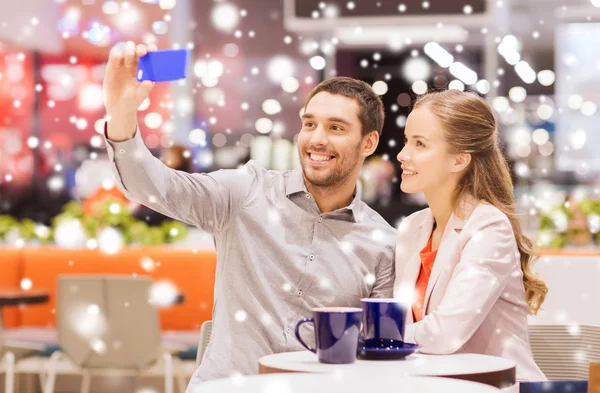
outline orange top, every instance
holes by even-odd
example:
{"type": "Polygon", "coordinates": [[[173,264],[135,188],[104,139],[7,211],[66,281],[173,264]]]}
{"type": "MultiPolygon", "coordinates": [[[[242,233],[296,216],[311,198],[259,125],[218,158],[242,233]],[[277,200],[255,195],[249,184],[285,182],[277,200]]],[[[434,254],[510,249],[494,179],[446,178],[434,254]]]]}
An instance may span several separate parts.
{"type": "Polygon", "coordinates": [[[428,283],[434,262],[437,254],[437,250],[431,252],[432,244],[432,238],[430,237],[427,245],[420,251],[421,265],[415,288],[415,295],[413,299],[412,310],[414,323],[422,320],[424,311],[423,309],[424,301],[428,283]]]}

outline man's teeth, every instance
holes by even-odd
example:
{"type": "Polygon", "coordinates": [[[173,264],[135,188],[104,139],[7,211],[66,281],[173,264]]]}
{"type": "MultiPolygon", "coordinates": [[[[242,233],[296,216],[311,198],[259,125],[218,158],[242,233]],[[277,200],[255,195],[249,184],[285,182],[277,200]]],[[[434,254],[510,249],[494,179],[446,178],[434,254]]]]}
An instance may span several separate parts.
{"type": "Polygon", "coordinates": [[[417,173],[418,172],[414,172],[405,170],[402,172],[406,175],[413,175],[417,173]]]}
{"type": "Polygon", "coordinates": [[[323,155],[310,154],[311,159],[315,161],[327,161],[331,159],[331,156],[323,155]]]}

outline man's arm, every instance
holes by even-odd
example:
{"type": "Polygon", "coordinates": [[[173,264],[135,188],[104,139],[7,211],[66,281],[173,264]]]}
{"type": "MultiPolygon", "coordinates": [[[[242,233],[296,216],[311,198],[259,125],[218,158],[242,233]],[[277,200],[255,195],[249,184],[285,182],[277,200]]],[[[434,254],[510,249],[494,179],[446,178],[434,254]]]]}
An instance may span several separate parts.
{"type": "Polygon", "coordinates": [[[394,240],[394,243],[385,245],[386,250],[381,255],[381,259],[376,270],[376,278],[370,297],[373,298],[393,298],[393,289],[395,277],[395,263],[394,258],[395,236],[389,237],[394,240]]]}
{"type": "Polygon", "coordinates": [[[195,173],[191,174],[169,168],[151,153],[144,144],[138,130],[132,139],[121,142],[113,142],[107,139],[107,148],[112,170],[118,185],[128,199],[147,206],[167,216],[201,228],[212,233],[224,230],[232,219],[241,209],[250,193],[255,177],[250,164],[239,170],[222,170],[206,174],[195,173]]]}
{"type": "Polygon", "coordinates": [[[223,170],[208,174],[191,174],[169,168],[151,154],[143,142],[137,123],[137,108],[148,96],[153,86],[149,81],[139,82],[136,78],[137,65],[140,57],[149,51],[156,50],[155,46],[136,45],[132,42],[127,42],[124,49],[113,48],[106,66],[103,86],[107,120],[105,128],[105,137],[111,166],[119,187],[129,199],[147,206],[167,216],[199,227],[211,232],[221,232],[240,210],[249,194],[255,177],[251,170],[223,170]]]}

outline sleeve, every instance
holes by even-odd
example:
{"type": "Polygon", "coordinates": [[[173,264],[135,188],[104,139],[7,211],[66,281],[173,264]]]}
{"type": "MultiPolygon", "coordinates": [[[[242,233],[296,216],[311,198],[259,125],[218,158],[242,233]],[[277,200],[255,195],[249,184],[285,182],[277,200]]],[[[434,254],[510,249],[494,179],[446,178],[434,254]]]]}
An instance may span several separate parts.
{"type": "Polygon", "coordinates": [[[475,232],[466,244],[461,254],[460,260],[453,273],[442,301],[437,308],[427,315],[419,322],[408,325],[405,332],[405,342],[419,344],[421,353],[438,354],[448,354],[456,352],[469,340],[488,315],[492,307],[500,297],[510,278],[515,263],[515,240],[511,225],[507,218],[492,223],[475,232]]]}
{"type": "Polygon", "coordinates": [[[138,128],[133,138],[122,142],[114,142],[108,139],[105,128],[105,139],[111,168],[118,186],[127,198],[174,219],[193,225],[212,233],[223,231],[232,219],[242,208],[251,191],[255,177],[248,168],[249,163],[243,168],[235,170],[222,170],[210,173],[189,173],[169,168],[153,155],[144,144],[138,128]]]}
{"type": "Polygon", "coordinates": [[[393,244],[387,245],[386,250],[382,255],[376,271],[376,278],[370,297],[373,298],[393,298],[393,291],[395,276],[395,262],[394,258],[395,240],[395,233],[392,233],[391,239],[393,239],[393,244]]]}

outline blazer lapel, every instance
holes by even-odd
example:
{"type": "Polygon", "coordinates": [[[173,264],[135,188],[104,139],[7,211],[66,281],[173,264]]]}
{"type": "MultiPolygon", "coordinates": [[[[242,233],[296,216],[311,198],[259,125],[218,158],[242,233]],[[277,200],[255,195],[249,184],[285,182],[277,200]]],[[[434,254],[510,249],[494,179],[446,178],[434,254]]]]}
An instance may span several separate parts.
{"type": "Polygon", "coordinates": [[[402,245],[411,249],[405,255],[411,255],[408,260],[404,265],[401,278],[400,285],[397,289],[397,294],[394,296],[405,304],[407,308],[406,323],[413,323],[412,310],[412,304],[413,296],[421,266],[421,262],[419,252],[424,248],[428,241],[433,228],[434,218],[430,209],[427,209],[427,214],[421,225],[417,230],[412,244],[402,245]]]}
{"type": "Polygon", "coordinates": [[[448,269],[456,261],[452,253],[454,247],[458,240],[458,237],[467,219],[477,204],[476,200],[470,196],[464,196],[459,204],[460,216],[453,212],[444,231],[428,283],[423,306],[424,314],[427,314],[427,309],[431,295],[437,281],[442,273],[448,269]]]}

